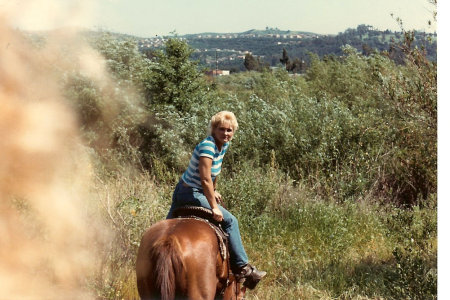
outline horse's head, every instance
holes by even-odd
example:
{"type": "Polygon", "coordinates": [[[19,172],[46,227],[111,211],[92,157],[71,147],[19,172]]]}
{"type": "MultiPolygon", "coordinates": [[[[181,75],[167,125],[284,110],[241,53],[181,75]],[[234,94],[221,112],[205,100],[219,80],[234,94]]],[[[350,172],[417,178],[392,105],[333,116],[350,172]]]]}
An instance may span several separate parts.
{"type": "Polygon", "coordinates": [[[245,299],[246,287],[236,279],[234,275],[230,275],[230,280],[228,285],[225,289],[223,299],[226,300],[243,300],[245,299]]]}

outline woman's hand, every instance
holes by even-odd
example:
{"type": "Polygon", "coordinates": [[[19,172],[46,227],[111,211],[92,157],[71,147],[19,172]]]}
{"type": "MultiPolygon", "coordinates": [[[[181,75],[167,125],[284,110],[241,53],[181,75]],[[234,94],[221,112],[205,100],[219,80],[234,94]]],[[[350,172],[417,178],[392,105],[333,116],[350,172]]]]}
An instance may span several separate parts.
{"type": "Polygon", "coordinates": [[[221,194],[217,191],[214,191],[214,193],[215,199],[218,204],[222,204],[222,198],[221,194]]]}
{"type": "Polygon", "coordinates": [[[218,222],[221,222],[223,219],[223,215],[219,208],[217,207],[218,208],[214,208],[212,209],[213,215],[213,219],[218,222]]]}

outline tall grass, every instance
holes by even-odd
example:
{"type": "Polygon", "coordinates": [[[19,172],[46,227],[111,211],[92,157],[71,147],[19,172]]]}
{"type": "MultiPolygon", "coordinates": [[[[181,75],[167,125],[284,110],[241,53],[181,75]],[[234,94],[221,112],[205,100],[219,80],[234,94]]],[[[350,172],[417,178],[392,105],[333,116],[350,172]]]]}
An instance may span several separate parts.
{"type": "MultiPolygon", "coordinates": [[[[242,166],[240,173],[225,173],[218,186],[225,198],[225,205],[238,217],[245,247],[252,262],[269,273],[255,290],[247,293],[248,299],[436,299],[436,248],[437,240],[435,207],[414,207],[411,211],[378,204],[372,199],[362,199],[358,202],[350,201],[336,203],[331,200],[315,197],[305,186],[295,185],[275,167],[261,168],[248,165],[242,166]]],[[[105,249],[103,269],[98,275],[95,288],[100,299],[136,299],[137,293],[134,272],[134,263],[140,236],[147,227],[164,218],[170,204],[171,184],[157,185],[151,176],[143,175],[138,177],[120,176],[94,184],[104,210],[103,219],[112,228],[115,235],[105,249]]]]}
{"type": "Polygon", "coordinates": [[[383,298],[388,299],[433,299],[436,294],[436,212],[435,207],[420,208],[416,206],[412,211],[379,205],[374,199],[362,199],[358,202],[350,201],[336,203],[329,199],[316,198],[305,187],[293,185],[288,178],[282,179],[277,168],[262,169],[245,166],[246,171],[236,174],[224,183],[231,209],[239,218],[250,258],[269,273],[267,280],[257,289],[256,293],[250,293],[250,299],[329,299],[333,298],[346,299],[364,298],[373,299],[383,298]],[[241,184],[246,186],[245,194],[240,188],[241,184]]]}
{"type": "Polygon", "coordinates": [[[103,178],[99,176],[92,184],[92,193],[99,203],[102,220],[112,233],[108,243],[103,248],[103,256],[102,267],[94,277],[92,286],[100,299],[138,299],[135,276],[135,260],[141,237],[144,231],[151,225],[164,218],[168,210],[170,203],[169,191],[171,187],[158,185],[149,174],[137,174],[133,172],[123,172],[111,177],[107,176],[103,178]]]}

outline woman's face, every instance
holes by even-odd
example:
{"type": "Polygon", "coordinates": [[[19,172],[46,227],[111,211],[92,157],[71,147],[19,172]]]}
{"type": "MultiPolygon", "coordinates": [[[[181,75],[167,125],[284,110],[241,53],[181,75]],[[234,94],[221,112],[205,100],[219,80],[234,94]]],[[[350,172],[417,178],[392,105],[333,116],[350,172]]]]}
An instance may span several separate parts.
{"type": "Polygon", "coordinates": [[[234,134],[234,130],[229,122],[225,122],[220,124],[214,129],[213,130],[212,134],[218,146],[221,146],[231,140],[234,134]]]}

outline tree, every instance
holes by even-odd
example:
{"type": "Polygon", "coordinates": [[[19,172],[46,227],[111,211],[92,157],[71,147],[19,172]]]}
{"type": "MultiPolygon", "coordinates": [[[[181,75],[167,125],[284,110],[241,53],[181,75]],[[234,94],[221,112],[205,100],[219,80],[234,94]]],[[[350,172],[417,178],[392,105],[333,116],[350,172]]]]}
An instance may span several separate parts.
{"type": "Polygon", "coordinates": [[[281,57],[280,61],[286,68],[287,69],[288,69],[289,59],[287,52],[288,51],[284,48],[283,47],[282,59],[281,57]]]}
{"type": "Polygon", "coordinates": [[[244,63],[245,68],[249,71],[258,71],[259,69],[259,64],[258,60],[253,57],[254,56],[249,53],[248,52],[245,56],[244,63]]]}
{"type": "Polygon", "coordinates": [[[295,58],[293,62],[289,64],[288,69],[288,71],[292,71],[294,73],[300,73],[304,71],[305,67],[305,62],[302,60],[298,58],[295,58]]]}
{"type": "Polygon", "coordinates": [[[364,43],[362,46],[362,54],[366,56],[368,56],[375,52],[374,51],[368,44],[364,43]]]}
{"type": "Polygon", "coordinates": [[[165,42],[165,49],[155,52],[149,68],[148,76],[145,82],[147,107],[149,114],[145,123],[140,128],[140,135],[142,139],[139,150],[142,155],[142,165],[156,173],[161,171],[160,167],[162,164],[170,169],[180,170],[184,167],[186,155],[190,154],[183,149],[191,149],[193,143],[199,139],[197,126],[204,125],[196,121],[198,117],[205,118],[202,114],[206,113],[210,114],[204,107],[204,102],[208,100],[207,92],[208,85],[203,74],[198,68],[198,62],[192,61],[190,57],[194,50],[184,41],[177,38],[172,38],[165,42]]]}
{"type": "Polygon", "coordinates": [[[190,57],[194,50],[185,42],[176,38],[171,38],[166,42],[164,51],[157,51],[154,55],[153,63],[150,68],[151,72],[146,83],[146,94],[147,102],[151,105],[172,105],[179,111],[187,111],[190,109],[193,99],[198,99],[195,95],[201,93],[206,86],[202,74],[197,67],[197,62],[191,61],[190,57]]]}

